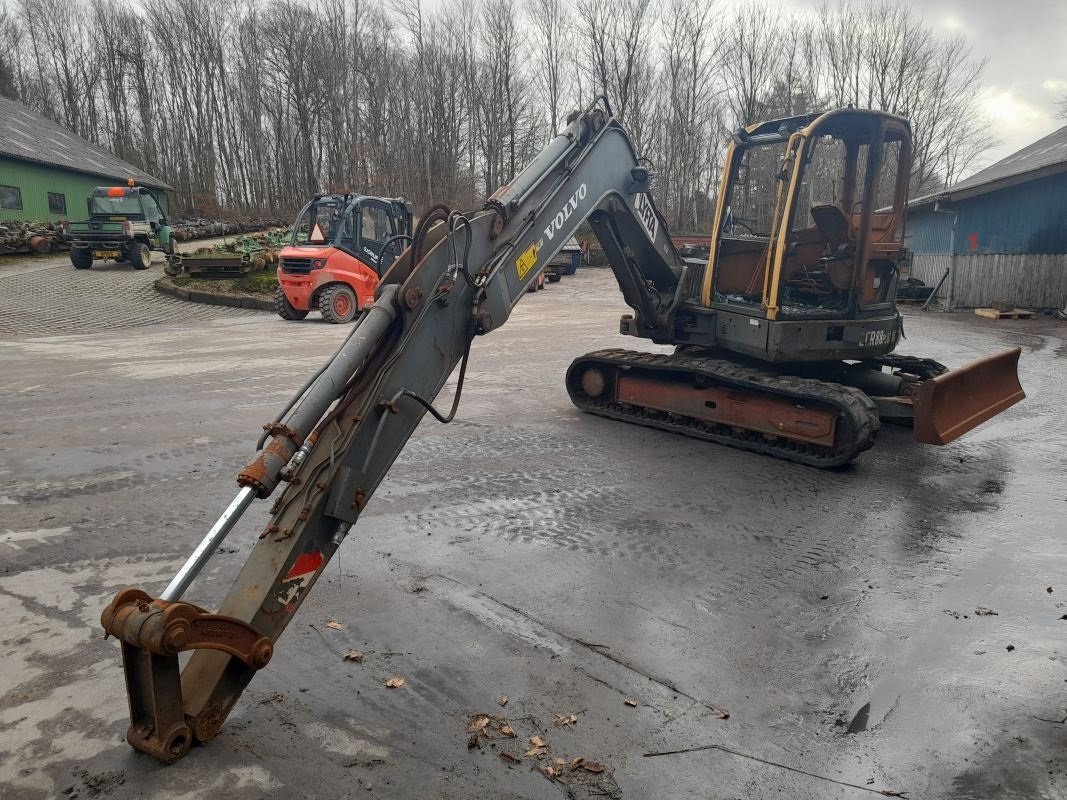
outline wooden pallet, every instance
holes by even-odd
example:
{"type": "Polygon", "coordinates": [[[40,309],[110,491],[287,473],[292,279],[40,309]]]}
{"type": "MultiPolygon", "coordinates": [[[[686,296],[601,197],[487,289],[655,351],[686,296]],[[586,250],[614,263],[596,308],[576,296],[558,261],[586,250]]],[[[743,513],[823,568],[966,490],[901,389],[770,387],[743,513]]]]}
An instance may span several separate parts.
{"type": "Polygon", "coordinates": [[[995,320],[1002,319],[1033,319],[1035,316],[1035,312],[1029,310],[1016,308],[1006,311],[1001,311],[994,308],[976,308],[974,311],[975,314],[982,317],[995,320]]]}

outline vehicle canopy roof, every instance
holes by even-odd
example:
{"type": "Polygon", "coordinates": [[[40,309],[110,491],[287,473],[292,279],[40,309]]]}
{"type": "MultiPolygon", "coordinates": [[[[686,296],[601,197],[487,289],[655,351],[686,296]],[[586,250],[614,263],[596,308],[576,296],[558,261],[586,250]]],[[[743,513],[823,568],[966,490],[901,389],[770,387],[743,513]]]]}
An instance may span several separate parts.
{"type": "Polygon", "coordinates": [[[401,205],[410,211],[412,206],[411,202],[401,196],[394,198],[364,195],[355,193],[324,193],[313,196],[307,205],[317,204],[322,205],[335,205],[347,207],[353,207],[367,200],[401,205]]]}
{"type": "Polygon", "coordinates": [[[151,193],[147,188],[139,186],[99,186],[94,189],[93,194],[94,197],[134,197],[144,195],[151,195],[151,193]]]}

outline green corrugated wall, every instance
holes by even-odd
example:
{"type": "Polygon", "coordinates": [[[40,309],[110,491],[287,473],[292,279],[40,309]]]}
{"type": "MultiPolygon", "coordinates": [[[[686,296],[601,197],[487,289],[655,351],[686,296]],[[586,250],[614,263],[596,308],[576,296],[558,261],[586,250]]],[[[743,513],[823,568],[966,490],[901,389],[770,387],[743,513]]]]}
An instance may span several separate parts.
{"type": "MultiPolygon", "coordinates": [[[[87,200],[95,187],[103,185],[125,185],[126,177],[115,176],[110,179],[100,176],[88,175],[61,168],[31,163],[0,156],[0,186],[15,186],[21,190],[22,210],[0,209],[0,222],[8,220],[57,221],[65,219],[74,220],[84,219],[87,215],[87,200]],[[66,201],[66,214],[54,214],[49,211],[48,192],[64,194],[66,201]]],[[[163,212],[169,213],[168,199],[164,190],[152,189],[163,212]]]]}

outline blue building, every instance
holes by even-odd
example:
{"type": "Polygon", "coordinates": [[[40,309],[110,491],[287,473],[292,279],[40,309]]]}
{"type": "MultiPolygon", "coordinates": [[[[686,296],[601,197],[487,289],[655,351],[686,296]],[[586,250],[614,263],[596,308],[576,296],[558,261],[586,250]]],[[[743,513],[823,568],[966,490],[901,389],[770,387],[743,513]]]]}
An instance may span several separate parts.
{"type": "Polygon", "coordinates": [[[912,275],[931,285],[937,283],[947,269],[950,273],[938,297],[950,308],[982,307],[1002,302],[1025,308],[1063,308],[1067,300],[1067,126],[941,192],[917,198],[909,203],[906,242],[913,255],[912,275]]]}

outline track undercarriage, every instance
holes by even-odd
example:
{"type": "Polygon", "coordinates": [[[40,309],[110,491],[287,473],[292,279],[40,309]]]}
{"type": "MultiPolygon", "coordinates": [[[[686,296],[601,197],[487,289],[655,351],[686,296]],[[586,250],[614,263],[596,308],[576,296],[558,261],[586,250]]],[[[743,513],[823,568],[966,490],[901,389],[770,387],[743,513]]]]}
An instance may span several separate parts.
{"type": "Polygon", "coordinates": [[[843,466],[871,447],[883,420],[916,425],[916,439],[939,444],[956,437],[937,417],[936,409],[959,383],[973,383],[1018,355],[1010,351],[989,364],[978,362],[955,372],[930,359],[891,355],[855,363],[839,362],[778,367],[754,362],[729,353],[688,347],[668,355],[616,349],[597,351],[575,359],[568,370],[566,383],[571,400],[581,411],[715,442],[819,468],[843,466]]]}

